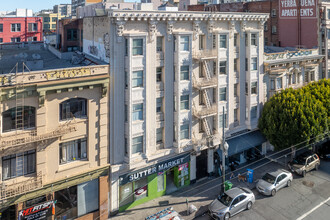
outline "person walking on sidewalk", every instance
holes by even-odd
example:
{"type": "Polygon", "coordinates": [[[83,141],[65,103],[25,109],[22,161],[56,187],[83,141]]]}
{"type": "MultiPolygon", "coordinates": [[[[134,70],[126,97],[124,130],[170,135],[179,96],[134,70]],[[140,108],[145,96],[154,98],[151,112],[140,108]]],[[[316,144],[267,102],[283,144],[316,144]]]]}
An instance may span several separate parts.
{"type": "Polygon", "coordinates": [[[234,162],[231,162],[230,166],[231,172],[230,180],[231,179],[234,177],[235,177],[234,171],[236,170],[234,162]]]}

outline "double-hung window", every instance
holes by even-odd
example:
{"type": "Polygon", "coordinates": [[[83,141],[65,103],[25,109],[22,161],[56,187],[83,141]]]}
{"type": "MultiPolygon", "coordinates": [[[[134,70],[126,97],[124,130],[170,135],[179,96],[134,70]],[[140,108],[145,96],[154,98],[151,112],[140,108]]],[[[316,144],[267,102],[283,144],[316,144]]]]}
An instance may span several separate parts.
{"type": "Polygon", "coordinates": [[[4,32],[3,31],[3,24],[0,24],[0,33],[4,32]]]}
{"type": "Polygon", "coordinates": [[[219,101],[226,101],[226,87],[222,87],[224,88],[220,88],[219,91],[219,101]]]}
{"type": "Polygon", "coordinates": [[[181,140],[185,139],[189,139],[189,124],[183,124],[185,125],[181,125],[180,128],[180,138],[181,140]]]}
{"type": "Polygon", "coordinates": [[[82,160],[87,159],[87,139],[85,138],[81,139],[80,139],[63,143],[60,144],[60,164],[63,164],[71,162],[78,160],[82,160]]]}
{"type": "Polygon", "coordinates": [[[257,70],[257,57],[253,57],[255,58],[252,58],[251,63],[251,70],[257,70]]]}
{"type": "Polygon", "coordinates": [[[189,80],[189,66],[187,65],[185,66],[181,66],[180,69],[180,80],[189,80]]]}
{"type": "Polygon", "coordinates": [[[219,66],[219,74],[226,74],[226,72],[227,62],[225,61],[220,61],[219,66]]]}
{"type": "MultiPolygon", "coordinates": [[[[76,29],[68,29],[67,32],[67,40],[70,41],[76,41],[78,38],[78,30],[76,29]]],[[[50,28],[49,26],[48,28],[50,28]]]]}
{"type": "Polygon", "coordinates": [[[220,48],[227,48],[227,35],[221,34],[220,37],[220,48]]]}
{"type": "Polygon", "coordinates": [[[238,58],[235,58],[234,61],[234,72],[237,72],[238,70],[238,58]]]}
{"type": "Polygon", "coordinates": [[[189,95],[182,95],[180,99],[180,110],[189,110],[189,95]]]}
{"type": "Polygon", "coordinates": [[[133,56],[142,55],[143,55],[143,39],[133,39],[133,46],[132,50],[133,52],[133,56]]]}
{"type": "Polygon", "coordinates": [[[238,45],[238,35],[236,32],[234,35],[234,47],[237,47],[238,45]]]}
{"type": "Polygon", "coordinates": [[[139,104],[134,104],[133,106],[132,113],[132,117],[133,121],[142,120],[143,120],[143,104],[141,103],[139,104]]]}
{"type": "Polygon", "coordinates": [[[252,82],[251,85],[251,94],[257,94],[257,82],[252,82]]]}
{"type": "Polygon", "coordinates": [[[138,87],[143,87],[143,72],[142,70],[140,71],[134,71],[132,75],[132,86],[133,88],[138,87]]]}
{"type": "Polygon", "coordinates": [[[36,23],[29,23],[28,26],[28,31],[30,32],[34,32],[38,31],[38,24],[36,23]]]}
{"type": "Polygon", "coordinates": [[[257,34],[251,34],[251,46],[257,46],[257,34]]]}
{"type": "Polygon", "coordinates": [[[180,51],[189,51],[189,36],[181,36],[180,39],[180,51]]]}
{"type": "Polygon", "coordinates": [[[139,137],[132,138],[132,154],[143,152],[143,136],[139,136],[139,137]]]}
{"type": "Polygon", "coordinates": [[[157,98],[156,101],[156,111],[157,113],[162,112],[162,108],[163,98],[161,97],[159,98],[157,98]]]}
{"type": "Polygon", "coordinates": [[[282,78],[280,77],[276,79],[276,89],[282,89],[282,78]]]}
{"type": "Polygon", "coordinates": [[[26,175],[37,172],[36,171],[36,152],[35,150],[32,150],[21,153],[13,154],[11,155],[2,157],[2,180],[6,180],[8,179],[26,175]]]}
{"type": "Polygon", "coordinates": [[[16,24],[11,24],[11,32],[20,32],[21,30],[21,24],[19,23],[14,23],[16,24]]]}

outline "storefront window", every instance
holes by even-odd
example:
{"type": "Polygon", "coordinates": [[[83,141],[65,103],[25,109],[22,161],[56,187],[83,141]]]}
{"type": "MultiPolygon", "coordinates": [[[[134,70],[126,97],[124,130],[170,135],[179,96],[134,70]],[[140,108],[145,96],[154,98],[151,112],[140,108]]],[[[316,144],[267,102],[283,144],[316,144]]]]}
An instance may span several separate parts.
{"type": "Polygon", "coordinates": [[[164,189],[164,174],[160,174],[162,175],[158,175],[157,178],[157,192],[163,191],[164,189]]]}
{"type": "Polygon", "coordinates": [[[147,189],[148,183],[147,178],[143,178],[143,179],[138,180],[134,182],[134,188],[135,200],[138,200],[146,197],[147,195],[147,189]]]}
{"type": "Polygon", "coordinates": [[[133,192],[133,183],[127,183],[127,184],[120,186],[120,199],[119,197],[120,201],[120,206],[124,206],[125,205],[133,202],[134,201],[133,192]]]}
{"type": "Polygon", "coordinates": [[[97,178],[93,180],[89,181],[79,185],[70,187],[56,192],[55,193],[56,206],[55,211],[55,220],[63,220],[74,219],[78,217],[98,210],[99,206],[98,207],[99,201],[99,182],[97,178]]]}

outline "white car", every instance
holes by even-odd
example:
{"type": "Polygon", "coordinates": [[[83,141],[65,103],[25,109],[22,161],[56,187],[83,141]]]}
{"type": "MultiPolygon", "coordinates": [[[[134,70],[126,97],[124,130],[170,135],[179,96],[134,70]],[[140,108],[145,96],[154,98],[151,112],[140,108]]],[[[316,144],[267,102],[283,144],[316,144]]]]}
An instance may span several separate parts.
{"type": "Polygon", "coordinates": [[[261,178],[263,179],[258,180],[256,187],[256,188],[260,194],[261,193],[265,195],[268,195],[275,196],[276,192],[282,188],[286,186],[290,187],[293,179],[292,173],[288,171],[283,169],[279,169],[279,170],[272,172],[267,173],[261,178]]]}

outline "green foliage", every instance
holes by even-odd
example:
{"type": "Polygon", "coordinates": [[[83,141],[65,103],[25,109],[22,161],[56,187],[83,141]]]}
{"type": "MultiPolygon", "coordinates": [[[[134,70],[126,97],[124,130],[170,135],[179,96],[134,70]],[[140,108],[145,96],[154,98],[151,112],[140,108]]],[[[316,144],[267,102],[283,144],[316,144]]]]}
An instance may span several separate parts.
{"type": "Polygon", "coordinates": [[[280,93],[275,94],[264,106],[258,125],[261,131],[275,148],[277,150],[281,150],[305,141],[318,140],[324,137],[321,135],[328,132],[330,127],[330,80],[320,80],[320,81],[308,84],[308,85],[299,89],[287,89],[280,93]]]}

